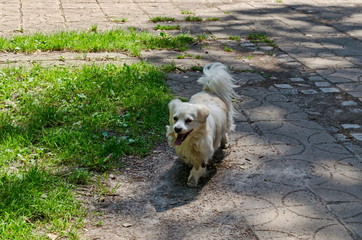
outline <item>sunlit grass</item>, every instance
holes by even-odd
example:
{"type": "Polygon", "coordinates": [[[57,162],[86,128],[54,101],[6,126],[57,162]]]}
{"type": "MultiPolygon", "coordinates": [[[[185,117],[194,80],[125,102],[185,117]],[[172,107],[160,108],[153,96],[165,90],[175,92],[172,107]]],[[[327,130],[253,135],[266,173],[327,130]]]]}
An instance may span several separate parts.
{"type": "Polygon", "coordinates": [[[18,35],[6,38],[0,36],[0,51],[15,52],[22,52],[31,53],[37,51],[61,51],[84,52],[120,51],[126,52],[133,56],[139,56],[142,50],[159,49],[178,49],[180,50],[187,49],[189,43],[193,42],[193,38],[184,34],[180,34],[176,36],[155,35],[145,31],[138,31],[134,29],[124,30],[123,29],[104,31],[98,31],[96,26],[92,26],[88,31],[65,31],[49,34],[38,33],[29,35],[18,35]]]}

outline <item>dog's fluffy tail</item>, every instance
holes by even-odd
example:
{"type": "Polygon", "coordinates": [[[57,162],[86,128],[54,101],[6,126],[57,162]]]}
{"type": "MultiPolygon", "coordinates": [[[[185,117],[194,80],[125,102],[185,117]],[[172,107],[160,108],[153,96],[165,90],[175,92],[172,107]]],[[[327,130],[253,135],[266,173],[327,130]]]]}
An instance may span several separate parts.
{"type": "Polygon", "coordinates": [[[227,107],[228,113],[228,130],[234,131],[235,127],[234,122],[234,118],[237,114],[232,103],[232,99],[237,98],[239,96],[235,93],[234,88],[237,87],[234,83],[235,80],[233,78],[230,74],[226,66],[220,63],[211,63],[204,66],[203,71],[204,75],[198,79],[198,83],[204,84],[204,91],[209,92],[216,95],[224,101],[227,107]]]}

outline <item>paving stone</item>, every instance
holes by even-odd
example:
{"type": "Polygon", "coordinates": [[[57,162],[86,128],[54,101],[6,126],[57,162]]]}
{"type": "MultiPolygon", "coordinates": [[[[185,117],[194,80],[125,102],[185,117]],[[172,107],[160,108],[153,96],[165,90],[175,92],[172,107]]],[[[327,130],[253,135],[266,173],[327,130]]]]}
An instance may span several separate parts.
{"type": "Polygon", "coordinates": [[[354,101],[344,101],[340,103],[342,104],[340,105],[345,106],[355,106],[358,104],[354,101]]]}
{"type": "Polygon", "coordinates": [[[318,92],[316,90],[312,89],[308,89],[306,90],[301,90],[302,93],[309,95],[313,94],[317,94],[318,92]]]}
{"type": "Polygon", "coordinates": [[[292,89],[293,87],[291,85],[287,84],[274,84],[275,87],[285,89],[292,89]]]}
{"type": "Polygon", "coordinates": [[[343,134],[339,133],[334,135],[337,140],[340,141],[345,141],[350,140],[343,134]]]}
{"type": "Polygon", "coordinates": [[[360,108],[354,108],[349,110],[352,112],[355,113],[362,113],[362,109],[360,108]]]}
{"type": "Polygon", "coordinates": [[[342,124],[341,126],[345,129],[357,129],[362,127],[358,124],[342,124]]]}
{"type": "Polygon", "coordinates": [[[356,140],[361,141],[362,141],[362,133],[351,133],[351,137],[352,135],[356,140]]]}
{"type": "Polygon", "coordinates": [[[320,87],[329,87],[332,85],[328,82],[315,82],[315,86],[320,87]]]}
{"type": "Polygon", "coordinates": [[[321,77],[316,75],[314,76],[310,76],[308,79],[311,81],[318,81],[325,80],[321,77]]]}
{"type": "Polygon", "coordinates": [[[336,93],[340,92],[340,90],[336,88],[320,88],[320,90],[324,93],[336,93]]]}
{"type": "Polygon", "coordinates": [[[303,82],[304,80],[305,79],[298,77],[294,77],[296,78],[289,78],[290,81],[295,82],[303,82]]]}

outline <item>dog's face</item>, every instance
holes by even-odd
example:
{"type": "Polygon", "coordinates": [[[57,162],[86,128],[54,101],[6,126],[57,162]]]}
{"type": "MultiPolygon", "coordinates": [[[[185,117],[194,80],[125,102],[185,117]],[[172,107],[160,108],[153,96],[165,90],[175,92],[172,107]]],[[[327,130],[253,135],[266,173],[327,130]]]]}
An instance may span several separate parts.
{"type": "Polygon", "coordinates": [[[170,126],[177,137],[176,138],[174,144],[177,145],[181,145],[189,135],[198,130],[205,125],[209,112],[207,108],[199,105],[181,102],[178,98],[169,103],[170,118],[169,120],[170,126]]]}

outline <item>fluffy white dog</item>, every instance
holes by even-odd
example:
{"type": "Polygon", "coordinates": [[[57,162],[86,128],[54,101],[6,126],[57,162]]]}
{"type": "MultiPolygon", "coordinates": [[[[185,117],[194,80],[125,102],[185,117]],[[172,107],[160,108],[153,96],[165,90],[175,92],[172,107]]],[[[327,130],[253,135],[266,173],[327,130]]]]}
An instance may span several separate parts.
{"type": "Polygon", "coordinates": [[[231,100],[237,96],[233,89],[235,87],[234,80],[224,65],[220,63],[212,63],[205,66],[203,70],[204,76],[198,79],[198,83],[204,84],[203,91],[192,96],[189,102],[183,102],[178,99],[172,100],[168,105],[170,114],[169,125],[166,126],[167,130],[168,145],[175,148],[177,154],[182,158],[184,162],[192,167],[187,183],[188,187],[194,187],[198,185],[199,178],[207,175],[206,167],[209,161],[219,147],[225,147],[227,140],[227,132],[234,130],[234,117],[236,113],[231,100]]]}

